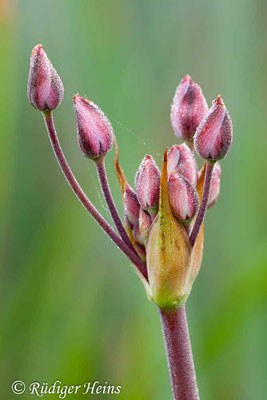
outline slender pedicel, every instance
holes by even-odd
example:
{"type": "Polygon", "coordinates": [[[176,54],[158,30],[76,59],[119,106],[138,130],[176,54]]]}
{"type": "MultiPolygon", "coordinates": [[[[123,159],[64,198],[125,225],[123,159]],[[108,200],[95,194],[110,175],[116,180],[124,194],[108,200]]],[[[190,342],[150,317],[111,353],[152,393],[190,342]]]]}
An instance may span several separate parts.
{"type": "Polygon", "coordinates": [[[96,165],[98,173],[99,179],[104,196],[112,218],[122,239],[131,250],[135,253],[134,247],[133,246],[128,236],[122,223],[115,204],[111,193],[106,174],[105,167],[105,161],[104,157],[101,157],[96,160],[96,165]]]}
{"type": "Polygon", "coordinates": [[[212,106],[198,127],[194,139],[194,145],[198,155],[207,160],[204,186],[202,200],[194,226],[190,237],[190,241],[193,247],[202,224],[204,220],[209,201],[210,189],[213,169],[216,161],[224,158],[228,153],[232,143],[233,131],[233,127],[230,115],[227,111],[223,101],[220,95],[213,101],[212,106]]]}
{"type": "Polygon", "coordinates": [[[95,208],[83,191],[80,186],[73,174],[66,160],[60,145],[55,128],[53,118],[52,112],[45,112],[43,114],[45,122],[51,143],[53,149],[58,162],[68,182],[76,195],[86,209],[111,239],[130,260],[138,269],[145,278],[146,280],[148,276],[145,264],[139,259],[139,258],[118,236],[100,214],[95,208]]]}
{"type": "Polygon", "coordinates": [[[126,232],[122,223],[118,212],[111,193],[105,169],[105,157],[112,148],[114,136],[112,125],[99,106],[92,102],[76,94],[73,99],[76,116],[76,120],[78,141],[80,148],[86,157],[94,161],[95,161],[101,187],[104,197],[112,218],[121,237],[131,250],[135,252],[134,248],[126,232]]]}
{"type": "Polygon", "coordinates": [[[203,193],[199,210],[190,236],[190,241],[193,248],[194,245],[196,240],[202,224],[204,220],[207,209],[209,198],[211,180],[212,176],[212,172],[214,167],[214,163],[211,163],[207,161],[206,164],[206,169],[204,186],[203,193]]]}

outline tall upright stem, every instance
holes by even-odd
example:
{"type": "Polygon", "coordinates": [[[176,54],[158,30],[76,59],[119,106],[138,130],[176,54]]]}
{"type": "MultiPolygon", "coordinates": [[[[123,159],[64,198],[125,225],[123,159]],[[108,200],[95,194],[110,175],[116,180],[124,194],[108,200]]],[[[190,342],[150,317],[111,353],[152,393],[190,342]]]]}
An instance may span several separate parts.
{"type": "Polygon", "coordinates": [[[195,372],[188,327],[185,306],[184,306],[172,311],[166,311],[159,308],[164,339],[171,381],[173,396],[173,400],[199,400],[199,396],[195,372]]]}
{"type": "Polygon", "coordinates": [[[114,231],[94,206],[85,194],[79,184],[72,172],[68,164],[60,145],[55,128],[53,118],[52,112],[43,113],[45,122],[50,140],[55,155],[63,173],[72,189],[82,204],[85,208],[91,215],[111,239],[130,260],[139,270],[146,279],[148,278],[146,267],[144,263],[140,259],[125,243],[114,231]]]}
{"type": "Polygon", "coordinates": [[[197,217],[190,236],[190,241],[193,248],[194,245],[196,240],[202,224],[204,220],[207,209],[209,197],[210,189],[212,174],[213,169],[215,164],[207,161],[206,164],[206,168],[204,186],[201,202],[197,217]]]}
{"type": "Polygon", "coordinates": [[[134,248],[128,236],[122,223],[118,212],[111,193],[106,173],[105,166],[105,157],[101,157],[96,161],[96,165],[98,173],[100,183],[102,190],[104,196],[112,218],[115,224],[120,235],[123,240],[133,252],[135,252],[134,248]]]}

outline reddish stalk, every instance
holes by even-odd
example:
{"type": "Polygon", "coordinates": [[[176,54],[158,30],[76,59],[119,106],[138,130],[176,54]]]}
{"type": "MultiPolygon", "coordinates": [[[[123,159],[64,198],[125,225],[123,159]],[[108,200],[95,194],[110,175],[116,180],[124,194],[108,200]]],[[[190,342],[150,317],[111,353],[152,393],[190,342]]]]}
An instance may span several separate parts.
{"type": "Polygon", "coordinates": [[[55,155],[63,173],[69,184],[77,197],[85,208],[111,239],[118,247],[129,259],[139,270],[144,277],[148,279],[147,271],[145,265],[136,254],[126,244],[114,231],[94,206],[85,194],[79,184],[71,170],[65,157],[60,145],[55,128],[53,118],[52,112],[47,112],[43,114],[46,126],[52,147],[55,155]]]}
{"type": "Polygon", "coordinates": [[[122,223],[118,212],[111,193],[106,173],[105,166],[105,159],[104,157],[100,157],[97,161],[96,159],[96,165],[98,173],[100,183],[102,190],[104,196],[112,218],[122,239],[133,252],[135,252],[134,248],[128,236],[122,223]]]}
{"type": "Polygon", "coordinates": [[[196,240],[202,224],[204,220],[207,209],[209,197],[212,174],[212,173],[215,163],[211,163],[207,161],[206,162],[206,168],[204,186],[201,202],[197,217],[190,236],[190,241],[193,248],[194,245],[196,240]]]}
{"type": "Polygon", "coordinates": [[[199,396],[195,372],[188,327],[187,322],[185,306],[184,306],[172,311],[166,311],[159,308],[164,339],[172,388],[173,396],[173,400],[199,400],[199,396]]]}

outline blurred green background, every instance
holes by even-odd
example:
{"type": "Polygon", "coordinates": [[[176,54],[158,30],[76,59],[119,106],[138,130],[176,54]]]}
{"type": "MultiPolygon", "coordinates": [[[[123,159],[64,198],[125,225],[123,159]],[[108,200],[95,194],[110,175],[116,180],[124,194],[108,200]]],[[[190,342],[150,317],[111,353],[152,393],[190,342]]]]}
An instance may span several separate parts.
{"type": "MultiPolygon", "coordinates": [[[[24,0],[18,1],[0,0],[0,69],[1,189],[0,350],[1,399],[17,398],[10,390],[11,381],[22,379],[27,384],[34,381],[53,383],[58,378],[64,383],[77,384],[97,380],[122,385],[121,394],[115,397],[127,400],[152,400],[172,399],[158,315],[155,306],[148,301],[142,286],[126,258],[118,251],[80,205],[63,178],[50,147],[41,114],[30,107],[26,94],[26,88],[31,48],[41,42],[65,84],[65,97],[63,103],[55,114],[55,121],[63,148],[72,168],[89,196],[109,221],[109,216],[102,200],[93,163],[82,157],[77,145],[72,95],[77,92],[98,103],[112,121],[119,144],[121,163],[130,183],[144,154],[151,153],[160,165],[164,149],[177,141],[171,130],[169,118],[170,104],[177,84],[187,72],[201,85],[209,104],[220,92],[234,122],[234,142],[229,156],[222,163],[223,170],[220,199],[207,217],[203,265],[188,302],[187,310],[201,399],[261,400],[267,398],[267,328],[266,309],[267,275],[267,184],[267,115],[267,26],[266,21],[267,3],[262,0],[213,1],[143,0],[62,0],[52,1],[24,0]]],[[[113,151],[107,158],[111,188],[121,211],[120,189],[113,172],[113,151]]],[[[86,398],[80,394],[69,398],[86,398]]],[[[28,399],[30,395],[24,394],[20,399],[28,399]]]]}

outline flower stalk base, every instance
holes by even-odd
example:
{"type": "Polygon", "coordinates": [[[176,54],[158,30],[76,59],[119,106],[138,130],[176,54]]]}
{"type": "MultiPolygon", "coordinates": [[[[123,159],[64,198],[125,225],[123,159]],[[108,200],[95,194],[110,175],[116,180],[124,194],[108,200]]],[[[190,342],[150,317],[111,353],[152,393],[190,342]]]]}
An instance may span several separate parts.
{"type": "Polygon", "coordinates": [[[170,311],[159,309],[164,340],[168,363],[173,395],[173,400],[199,400],[199,396],[192,352],[188,327],[185,306],[182,306],[174,310],[170,311]]]}

